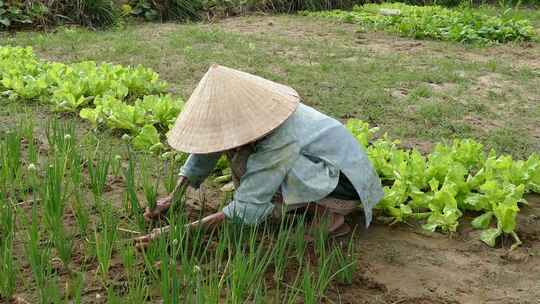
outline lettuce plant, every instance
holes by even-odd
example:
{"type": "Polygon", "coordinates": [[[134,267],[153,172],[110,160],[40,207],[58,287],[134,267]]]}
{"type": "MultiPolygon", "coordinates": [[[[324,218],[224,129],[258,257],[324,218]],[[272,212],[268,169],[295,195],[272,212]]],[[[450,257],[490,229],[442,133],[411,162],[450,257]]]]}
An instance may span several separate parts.
{"type": "MultiPolygon", "coordinates": [[[[409,151],[399,148],[399,142],[392,141],[386,135],[366,147],[368,155],[378,173],[389,185],[384,187],[385,195],[377,207],[393,219],[394,223],[412,219],[425,221],[423,228],[430,231],[440,230],[450,232],[456,231],[463,213],[469,211],[483,213],[472,221],[473,228],[482,229],[481,240],[491,246],[495,246],[498,237],[505,234],[512,236],[516,242],[512,248],[521,243],[515,231],[517,215],[520,203],[525,203],[523,197],[526,192],[540,192],[540,156],[532,154],[527,160],[513,160],[511,156],[498,156],[494,150],[486,154],[482,145],[470,139],[456,140],[449,144],[440,143],[425,157],[415,150],[409,151]]],[[[359,121],[354,121],[346,124],[362,146],[366,146],[366,140],[371,137],[369,126],[359,121]]]]}

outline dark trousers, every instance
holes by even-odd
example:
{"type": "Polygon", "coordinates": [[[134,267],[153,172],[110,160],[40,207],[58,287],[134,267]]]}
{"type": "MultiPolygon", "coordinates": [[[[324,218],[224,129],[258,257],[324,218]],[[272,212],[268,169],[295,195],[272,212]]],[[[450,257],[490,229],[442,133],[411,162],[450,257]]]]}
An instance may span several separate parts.
{"type": "Polygon", "coordinates": [[[340,173],[339,180],[338,184],[334,190],[329,196],[339,199],[344,200],[360,200],[359,196],[356,190],[349,179],[348,179],[346,175],[341,172],[340,173]]]}

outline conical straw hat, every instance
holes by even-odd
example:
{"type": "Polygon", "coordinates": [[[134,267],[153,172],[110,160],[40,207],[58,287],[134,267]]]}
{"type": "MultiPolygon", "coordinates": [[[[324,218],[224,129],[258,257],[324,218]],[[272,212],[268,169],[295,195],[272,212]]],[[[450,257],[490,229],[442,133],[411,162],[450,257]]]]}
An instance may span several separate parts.
{"type": "Polygon", "coordinates": [[[175,149],[183,152],[201,154],[223,151],[238,147],[256,140],[264,136],[282,124],[296,109],[300,101],[299,94],[292,88],[240,71],[217,65],[213,65],[202,79],[188,101],[168,136],[168,143],[175,149]]]}

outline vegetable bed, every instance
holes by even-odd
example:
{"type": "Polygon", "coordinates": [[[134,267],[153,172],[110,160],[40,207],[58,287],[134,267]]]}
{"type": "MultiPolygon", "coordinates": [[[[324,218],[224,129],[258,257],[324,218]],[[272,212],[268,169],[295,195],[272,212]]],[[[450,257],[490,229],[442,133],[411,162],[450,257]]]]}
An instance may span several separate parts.
{"type": "Polygon", "coordinates": [[[31,48],[9,47],[0,47],[0,91],[10,99],[28,102],[39,102],[50,104],[55,112],[78,112],[82,118],[89,121],[94,127],[103,126],[134,136],[133,142],[135,149],[151,151],[163,149],[158,131],[166,132],[174,122],[183,105],[182,99],[166,94],[167,83],[160,80],[157,73],[141,66],[127,67],[105,63],[99,64],[90,61],[73,64],[66,64],[41,60],[36,57],[31,48]]]}
{"type": "Polygon", "coordinates": [[[489,16],[481,13],[471,8],[463,7],[456,9],[450,9],[439,6],[416,6],[399,3],[384,3],[382,4],[368,4],[354,7],[352,11],[339,10],[315,12],[302,12],[303,15],[326,18],[351,23],[359,24],[368,28],[383,30],[418,39],[430,39],[454,41],[465,43],[478,43],[482,44],[493,43],[503,43],[513,41],[525,41],[533,39],[536,35],[534,29],[529,20],[512,17],[508,10],[497,16],[489,16]]]}

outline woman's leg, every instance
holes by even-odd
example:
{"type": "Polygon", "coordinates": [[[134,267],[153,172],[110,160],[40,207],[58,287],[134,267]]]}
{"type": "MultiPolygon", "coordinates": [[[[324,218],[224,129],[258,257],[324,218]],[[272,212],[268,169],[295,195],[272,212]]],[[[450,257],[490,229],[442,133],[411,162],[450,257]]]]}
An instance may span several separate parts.
{"type": "Polygon", "coordinates": [[[356,208],[360,199],[354,187],[347,177],[342,173],[340,173],[339,182],[334,191],[327,197],[309,206],[309,210],[314,216],[312,224],[312,228],[319,229],[325,225],[329,236],[334,237],[338,237],[349,233],[351,229],[348,224],[345,223],[345,216],[353,212],[356,208]]]}
{"type": "Polygon", "coordinates": [[[349,204],[345,204],[348,206],[343,206],[338,209],[334,208],[338,202],[335,199],[327,198],[315,203],[308,205],[308,211],[314,216],[311,225],[312,235],[305,238],[313,240],[313,233],[320,233],[322,228],[324,230],[324,234],[326,234],[330,237],[339,237],[348,234],[351,230],[348,224],[345,223],[345,215],[346,215],[354,210],[354,201],[349,204]]]}

